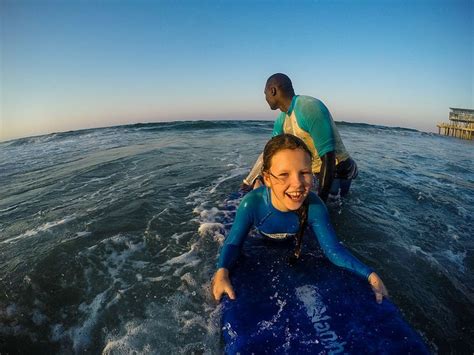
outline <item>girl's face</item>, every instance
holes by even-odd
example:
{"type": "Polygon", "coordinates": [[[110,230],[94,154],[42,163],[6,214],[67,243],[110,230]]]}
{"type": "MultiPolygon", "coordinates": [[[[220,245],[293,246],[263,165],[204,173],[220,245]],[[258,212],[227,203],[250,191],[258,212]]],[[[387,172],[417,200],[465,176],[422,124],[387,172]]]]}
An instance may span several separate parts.
{"type": "Polygon", "coordinates": [[[312,186],[313,182],[313,177],[311,167],[311,159],[307,152],[301,149],[285,149],[278,152],[271,158],[271,162],[269,170],[263,173],[265,184],[271,189],[271,201],[273,206],[280,211],[285,212],[297,210],[302,205],[312,186]]]}

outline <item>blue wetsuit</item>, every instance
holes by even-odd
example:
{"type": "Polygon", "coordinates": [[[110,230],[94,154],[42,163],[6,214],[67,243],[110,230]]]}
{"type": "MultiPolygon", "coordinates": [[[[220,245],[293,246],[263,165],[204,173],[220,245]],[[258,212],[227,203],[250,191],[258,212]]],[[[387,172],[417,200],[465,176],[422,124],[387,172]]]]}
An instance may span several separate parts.
{"type": "MultiPolygon", "coordinates": [[[[272,206],[270,191],[265,185],[248,193],[241,202],[237,211],[235,220],[222,248],[218,263],[218,268],[225,268],[230,270],[238,258],[242,246],[252,226],[256,227],[258,231],[265,235],[280,237],[287,235],[295,235],[299,228],[299,218],[295,212],[281,212],[272,206]]],[[[373,271],[356,258],[338,241],[329,219],[328,213],[324,204],[316,194],[311,191],[309,195],[308,218],[308,225],[313,231],[324,253],[332,263],[340,267],[350,270],[366,279],[373,271]]]]}

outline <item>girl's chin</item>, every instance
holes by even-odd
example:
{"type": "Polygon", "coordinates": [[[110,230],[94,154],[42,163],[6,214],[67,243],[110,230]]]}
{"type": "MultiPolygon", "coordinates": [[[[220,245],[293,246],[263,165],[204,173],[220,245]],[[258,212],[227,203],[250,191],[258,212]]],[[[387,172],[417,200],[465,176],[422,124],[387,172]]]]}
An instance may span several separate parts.
{"type": "Polygon", "coordinates": [[[288,208],[294,210],[300,208],[304,201],[307,195],[308,194],[302,194],[297,198],[291,197],[287,194],[285,194],[285,199],[284,197],[285,204],[288,208]]]}
{"type": "Polygon", "coordinates": [[[304,199],[300,201],[295,201],[291,200],[289,201],[285,201],[285,206],[288,210],[293,211],[297,210],[302,206],[304,199]]]}

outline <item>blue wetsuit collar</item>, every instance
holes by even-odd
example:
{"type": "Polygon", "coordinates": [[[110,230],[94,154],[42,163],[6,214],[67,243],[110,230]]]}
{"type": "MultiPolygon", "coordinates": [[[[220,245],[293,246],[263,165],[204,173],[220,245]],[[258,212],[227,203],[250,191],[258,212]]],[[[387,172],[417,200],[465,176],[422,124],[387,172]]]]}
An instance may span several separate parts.
{"type": "Polygon", "coordinates": [[[280,211],[273,206],[271,198],[271,189],[267,186],[265,186],[266,191],[265,195],[266,201],[271,211],[273,212],[286,213],[281,211],[280,211]]]}
{"type": "Polygon", "coordinates": [[[300,95],[294,95],[291,102],[290,106],[287,113],[289,115],[291,115],[292,112],[296,103],[297,97],[300,95]]]}
{"type": "Polygon", "coordinates": [[[269,187],[265,185],[264,187],[265,189],[265,193],[264,195],[265,201],[271,209],[275,209],[272,204],[271,199],[271,192],[269,187]]]}

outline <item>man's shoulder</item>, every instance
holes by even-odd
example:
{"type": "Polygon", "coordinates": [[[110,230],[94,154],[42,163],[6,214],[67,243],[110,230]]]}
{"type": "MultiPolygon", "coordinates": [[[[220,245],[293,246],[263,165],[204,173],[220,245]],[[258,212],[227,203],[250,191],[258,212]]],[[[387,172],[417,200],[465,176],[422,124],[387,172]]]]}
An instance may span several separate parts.
{"type": "Polygon", "coordinates": [[[296,102],[296,106],[300,109],[322,110],[327,110],[327,108],[324,103],[320,100],[316,98],[310,96],[304,95],[299,95],[296,102]]]}
{"type": "Polygon", "coordinates": [[[322,101],[313,97],[309,96],[299,96],[295,106],[295,114],[299,125],[303,129],[309,132],[314,124],[325,124],[329,121],[330,115],[329,111],[322,101]]]}
{"type": "Polygon", "coordinates": [[[320,100],[314,97],[307,95],[298,95],[297,100],[297,102],[320,102],[320,100]]]}

